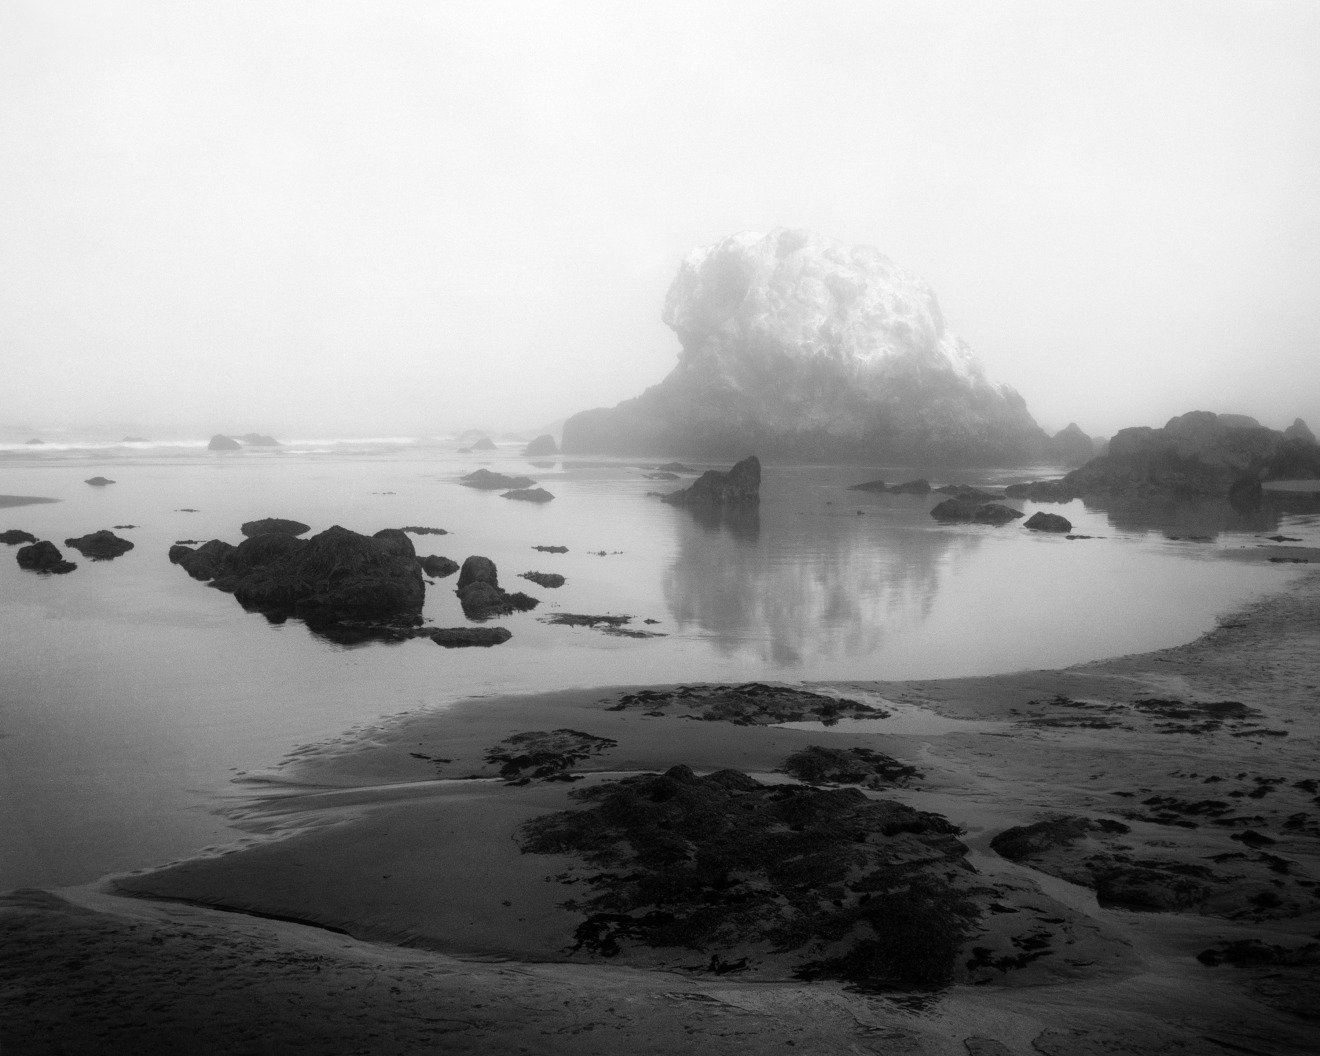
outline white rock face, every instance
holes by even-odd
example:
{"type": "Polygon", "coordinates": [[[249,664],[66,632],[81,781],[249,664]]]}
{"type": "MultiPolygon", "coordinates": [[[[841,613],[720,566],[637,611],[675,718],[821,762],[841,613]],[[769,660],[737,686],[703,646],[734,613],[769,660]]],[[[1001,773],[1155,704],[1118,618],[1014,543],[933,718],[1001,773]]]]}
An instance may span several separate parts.
{"type": "Polygon", "coordinates": [[[964,342],[946,329],[936,297],[927,282],[869,246],[852,246],[806,231],[779,228],[767,234],[739,233],[687,255],[669,290],[661,319],[677,333],[687,354],[706,352],[736,356],[779,350],[804,358],[826,357],[860,370],[877,369],[900,359],[952,374],[966,382],[985,384],[984,370],[964,342]]]}

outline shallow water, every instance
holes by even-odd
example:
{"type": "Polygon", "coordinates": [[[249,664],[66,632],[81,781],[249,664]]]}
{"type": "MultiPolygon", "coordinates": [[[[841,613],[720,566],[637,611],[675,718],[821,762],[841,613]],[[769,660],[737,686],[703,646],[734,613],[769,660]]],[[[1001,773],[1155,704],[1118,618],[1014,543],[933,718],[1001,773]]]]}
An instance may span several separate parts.
{"type": "MultiPolygon", "coordinates": [[[[317,442],[274,452],[210,455],[194,448],[126,447],[0,452],[0,493],[61,498],[60,502],[4,508],[0,524],[56,541],[117,524],[137,548],[113,562],[85,562],[71,575],[44,577],[18,570],[11,548],[0,548],[0,796],[0,886],[81,884],[103,874],[170,860],[232,835],[213,812],[235,775],[269,765],[295,747],[389,715],[482,694],[616,684],[727,680],[903,679],[1049,667],[1185,642],[1212,626],[1216,615],[1280,585],[1295,568],[1214,560],[1216,548],[1260,544],[1259,535],[1279,530],[1320,546],[1320,525],[1308,514],[1226,521],[1220,511],[1174,508],[1106,514],[1075,503],[1042,507],[1068,516],[1087,540],[1040,535],[1011,526],[937,525],[927,513],[939,498],[850,493],[845,485],[877,477],[897,482],[921,474],[907,468],[766,467],[759,511],[736,516],[700,516],[647,496],[679,485],[646,479],[635,462],[558,459],[533,467],[509,448],[489,456],[453,454],[455,444],[317,442]],[[505,587],[540,597],[541,608],[500,620],[514,638],[496,649],[442,650],[427,640],[343,647],[313,635],[297,620],[275,626],[169,564],[165,553],[176,539],[240,539],[239,524],[266,515],[299,518],[317,531],[336,523],[365,533],[411,523],[446,528],[452,535],[414,537],[419,553],[492,557],[505,587]],[[542,507],[460,487],[456,477],[482,465],[534,477],[557,498],[542,507]],[[665,636],[638,640],[539,622],[554,611],[632,615],[633,625],[665,636]],[[544,590],[516,577],[527,569],[564,574],[564,588],[544,590]],[[101,489],[82,482],[99,473],[117,482],[101,489]],[[537,544],[568,546],[567,554],[536,553],[537,544]],[[1166,537],[1212,534],[1210,543],[1166,537]]],[[[464,624],[449,578],[428,589],[426,617],[440,627],[464,624]]],[[[1030,476],[967,472],[949,479],[980,484],[1030,476]]]]}

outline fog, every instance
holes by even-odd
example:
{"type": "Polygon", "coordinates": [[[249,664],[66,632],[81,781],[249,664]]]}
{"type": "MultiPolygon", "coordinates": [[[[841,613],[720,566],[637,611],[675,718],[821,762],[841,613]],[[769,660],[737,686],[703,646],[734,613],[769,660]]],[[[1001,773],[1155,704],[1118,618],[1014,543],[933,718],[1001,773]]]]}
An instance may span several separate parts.
{"type": "Polygon", "coordinates": [[[1094,435],[1200,408],[1251,414],[1278,428],[1300,415],[1320,427],[1320,4],[1303,2],[909,3],[351,3],[293,0],[5,2],[0,13],[0,428],[33,430],[111,422],[199,435],[256,430],[287,436],[426,434],[468,427],[530,430],[636,394],[672,369],[679,343],[658,319],[666,289],[685,252],[738,231],[794,226],[879,249],[931,281],[950,327],[970,342],[992,379],[1013,384],[1048,430],[1074,420],[1094,435]]]}

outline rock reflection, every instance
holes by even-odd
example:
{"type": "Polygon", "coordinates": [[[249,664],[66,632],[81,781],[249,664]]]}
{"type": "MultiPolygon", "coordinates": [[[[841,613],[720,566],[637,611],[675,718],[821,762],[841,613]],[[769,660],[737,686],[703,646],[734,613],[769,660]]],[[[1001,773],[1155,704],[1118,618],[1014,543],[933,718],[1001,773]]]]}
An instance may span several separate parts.
{"type": "Polygon", "coordinates": [[[1320,509],[1320,502],[1307,503],[1306,498],[1276,497],[1268,494],[1259,503],[1252,505],[1234,505],[1218,497],[1138,496],[1108,496],[1103,499],[1087,498],[1084,502],[1087,509],[1104,513],[1111,527],[1124,531],[1159,531],[1171,538],[1213,539],[1224,533],[1267,533],[1277,531],[1285,515],[1295,514],[1307,509],[1320,509]]]}
{"type": "Polygon", "coordinates": [[[896,519],[848,516],[822,511],[804,498],[801,502],[762,504],[760,510],[676,510],[677,553],[664,579],[665,598],[678,627],[700,629],[724,655],[752,652],[775,667],[813,667],[817,662],[877,654],[887,636],[919,624],[929,616],[950,556],[980,546],[981,535],[933,532],[916,519],[925,517],[924,509],[896,519]]]}

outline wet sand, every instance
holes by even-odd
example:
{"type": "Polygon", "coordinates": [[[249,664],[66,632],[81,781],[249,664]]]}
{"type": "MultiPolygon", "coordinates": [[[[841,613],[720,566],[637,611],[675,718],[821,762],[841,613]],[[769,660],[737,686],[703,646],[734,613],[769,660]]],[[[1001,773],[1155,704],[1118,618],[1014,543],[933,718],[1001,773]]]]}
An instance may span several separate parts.
{"type": "Polygon", "coordinates": [[[478,699],[406,716],[301,750],[266,773],[249,775],[254,797],[233,813],[246,842],[222,852],[118,878],[105,888],[13,895],[0,902],[0,1023],[15,1052],[401,1052],[670,1052],[1087,1053],[1316,1052],[1320,963],[1205,966],[1195,955],[1237,940],[1302,951],[1320,928],[1320,794],[1305,785],[1320,775],[1320,574],[1310,573],[1186,646],[1068,668],[981,678],[811,687],[887,710],[889,718],[794,729],[701,721],[677,708],[615,708],[625,687],[478,699]],[[960,969],[960,983],[921,1003],[855,992],[838,983],[794,981],[791,957],[752,947],[746,973],[711,975],[702,951],[629,947],[610,961],[568,950],[582,913],[565,907],[581,875],[573,858],[521,853],[516,834],[525,820],[569,806],[571,788],[683,762],[700,772],[729,766],[777,782],[785,755],[808,744],[869,747],[921,768],[921,780],[873,794],[943,815],[964,828],[969,860],[996,900],[967,949],[1036,952],[1019,966],[960,969]],[[491,751],[514,732],[572,730],[598,738],[571,767],[584,781],[507,784],[491,751]],[[1111,826],[1022,861],[1010,861],[989,846],[999,833],[1061,814],[1111,826]],[[1130,896],[1174,903],[1145,912],[1096,896],[1095,869],[1117,863],[1130,896]]]}

